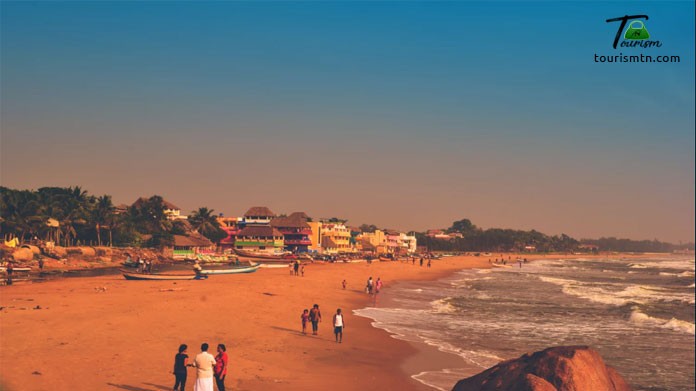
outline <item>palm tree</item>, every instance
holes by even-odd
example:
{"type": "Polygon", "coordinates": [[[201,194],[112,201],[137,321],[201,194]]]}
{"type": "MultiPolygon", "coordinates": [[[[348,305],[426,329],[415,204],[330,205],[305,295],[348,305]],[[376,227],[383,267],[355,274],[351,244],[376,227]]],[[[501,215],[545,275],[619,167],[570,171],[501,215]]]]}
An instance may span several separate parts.
{"type": "Polygon", "coordinates": [[[201,207],[189,216],[188,220],[192,228],[207,238],[214,242],[217,242],[227,236],[226,232],[222,230],[216,216],[213,214],[214,210],[206,207],[201,207]]]}
{"type": "MultiPolygon", "coordinates": [[[[110,195],[104,195],[97,198],[91,213],[92,222],[95,226],[97,237],[97,242],[100,247],[102,245],[101,236],[101,229],[106,226],[108,227],[112,219],[114,212],[114,207],[110,195]]],[[[109,226],[109,231],[111,230],[109,226]]]]}

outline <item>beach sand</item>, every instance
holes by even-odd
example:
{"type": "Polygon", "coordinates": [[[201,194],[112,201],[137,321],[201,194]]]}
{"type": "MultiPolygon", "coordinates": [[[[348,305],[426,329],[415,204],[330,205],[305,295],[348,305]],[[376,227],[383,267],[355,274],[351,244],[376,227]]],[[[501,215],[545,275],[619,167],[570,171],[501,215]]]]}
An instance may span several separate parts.
{"type": "MultiPolygon", "coordinates": [[[[390,286],[397,281],[438,279],[465,268],[489,268],[488,257],[461,256],[434,260],[432,268],[399,262],[307,264],[304,277],[289,275],[287,268],[261,269],[253,274],[213,276],[203,281],[127,281],[120,275],[83,278],[69,278],[0,288],[0,390],[172,390],[174,380],[172,373],[173,360],[179,344],[186,342],[191,359],[198,353],[202,342],[210,343],[213,355],[218,342],[226,344],[230,360],[226,384],[232,390],[433,390],[410,378],[412,373],[451,366],[458,358],[429,347],[413,345],[390,337],[387,332],[372,327],[369,319],[352,315],[352,311],[376,303],[364,290],[367,277],[381,278],[385,284],[376,304],[387,298],[390,286]],[[300,313],[318,303],[323,316],[318,336],[301,334],[300,313]],[[334,343],[332,317],[337,308],[342,308],[346,322],[343,343],[334,343]],[[340,287],[343,279],[347,280],[347,290],[340,287]]],[[[187,389],[192,389],[196,373],[190,368],[187,389]]]]}

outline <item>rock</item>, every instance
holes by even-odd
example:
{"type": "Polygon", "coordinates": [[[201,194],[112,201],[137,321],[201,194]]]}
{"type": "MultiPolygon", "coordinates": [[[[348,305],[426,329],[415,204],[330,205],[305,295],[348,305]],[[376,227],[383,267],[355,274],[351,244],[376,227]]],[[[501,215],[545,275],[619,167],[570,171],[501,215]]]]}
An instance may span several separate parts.
{"type": "Polygon", "coordinates": [[[97,255],[100,256],[107,257],[111,257],[113,252],[111,248],[109,247],[102,246],[100,247],[94,247],[95,250],[97,255]]]}
{"type": "Polygon", "coordinates": [[[66,257],[68,253],[65,247],[59,246],[54,246],[50,251],[50,255],[51,255],[56,258],[64,258],[66,257]]]}
{"type": "Polygon", "coordinates": [[[17,262],[25,262],[33,260],[34,256],[34,254],[32,250],[28,248],[16,248],[12,254],[12,256],[13,260],[17,262]]]}
{"type": "Polygon", "coordinates": [[[476,375],[459,381],[454,387],[452,391],[488,391],[499,390],[522,391],[631,391],[630,387],[617,371],[606,365],[598,352],[586,346],[566,346],[564,347],[555,347],[531,354],[526,354],[519,358],[503,362],[476,375]]]}

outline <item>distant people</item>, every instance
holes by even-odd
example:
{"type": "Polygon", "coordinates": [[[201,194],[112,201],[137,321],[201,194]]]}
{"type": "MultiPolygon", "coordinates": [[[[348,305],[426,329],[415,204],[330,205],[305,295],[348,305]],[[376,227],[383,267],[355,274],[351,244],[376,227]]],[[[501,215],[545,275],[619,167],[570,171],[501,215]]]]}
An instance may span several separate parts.
{"type": "Polygon", "coordinates": [[[175,376],[175,384],[173,390],[176,391],[184,391],[187,378],[187,368],[188,364],[187,345],[185,344],[181,344],[175,357],[173,372],[175,376]]]}
{"type": "Polygon", "coordinates": [[[8,286],[13,284],[13,274],[14,270],[12,262],[8,262],[6,269],[6,275],[7,273],[6,280],[6,285],[8,285],[8,286]]]}
{"type": "Polygon", "coordinates": [[[152,266],[153,262],[149,259],[147,259],[145,265],[146,263],[146,267],[147,273],[152,273],[152,266]]]}
{"type": "Polygon", "coordinates": [[[306,334],[306,330],[307,324],[309,320],[310,314],[309,316],[309,311],[308,309],[304,309],[303,314],[302,312],[301,316],[302,333],[305,334],[306,334]]]}
{"type": "Polygon", "coordinates": [[[429,258],[427,263],[427,267],[430,268],[431,266],[432,259],[429,258]]]}
{"type": "Polygon", "coordinates": [[[347,281],[344,279],[342,282],[342,287],[345,291],[347,285],[347,281]]]}
{"type": "Polygon", "coordinates": [[[339,308],[333,318],[333,322],[334,328],[335,339],[337,343],[342,343],[342,338],[343,330],[345,326],[345,324],[341,309],[339,308]]]}
{"type": "Polygon", "coordinates": [[[225,391],[225,387],[224,382],[227,372],[228,364],[228,356],[226,352],[226,346],[223,344],[217,344],[217,354],[215,358],[214,376],[218,391],[225,391]]]}
{"type": "Polygon", "coordinates": [[[198,369],[196,370],[197,376],[196,381],[194,384],[194,391],[214,391],[213,382],[213,369],[216,363],[215,357],[211,354],[207,352],[209,346],[206,342],[201,345],[201,352],[195,357],[192,366],[198,369]]]}
{"type": "Polygon", "coordinates": [[[305,265],[302,265],[301,268],[301,276],[304,277],[305,269],[305,265]]]}
{"type": "Polygon", "coordinates": [[[198,261],[196,260],[194,264],[193,269],[197,277],[200,278],[201,276],[202,268],[198,261]]]}
{"type": "Polygon", "coordinates": [[[294,263],[290,263],[289,266],[289,274],[292,275],[294,274],[294,263]]]}
{"type": "Polygon", "coordinates": [[[145,263],[143,259],[144,258],[138,257],[137,264],[138,262],[138,272],[143,274],[145,266],[145,263]]]}
{"type": "Polygon", "coordinates": [[[424,261],[423,256],[422,258],[421,256],[419,263],[420,261],[420,265],[422,268],[424,261]]]}
{"type": "Polygon", "coordinates": [[[372,294],[373,292],[373,281],[371,276],[370,276],[367,281],[366,286],[366,290],[368,294],[372,294]]]}
{"type": "Polygon", "coordinates": [[[294,265],[293,263],[294,275],[297,276],[299,275],[299,268],[300,266],[299,261],[295,260],[294,265]]]}
{"type": "Polygon", "coordinates": [[[318,335],[318,325],[320,321],[321,323],[321,312],[320,312],[318,304],[314,304],[312,309],[310,311],[309,318],[312,324],[313,335],[318,335]]]}
{"type": "Polygon", "coordinates": [[[44,266],[44,261],[43,256],[39,255],[38,258],[38,265],[40,270],[43,270],[44,266]]]}
{"type": "Polygon", "coordinates": [[[414,257],[416,256],[412,257],[412,265],[415,265],[416,257],[414,257]]]}

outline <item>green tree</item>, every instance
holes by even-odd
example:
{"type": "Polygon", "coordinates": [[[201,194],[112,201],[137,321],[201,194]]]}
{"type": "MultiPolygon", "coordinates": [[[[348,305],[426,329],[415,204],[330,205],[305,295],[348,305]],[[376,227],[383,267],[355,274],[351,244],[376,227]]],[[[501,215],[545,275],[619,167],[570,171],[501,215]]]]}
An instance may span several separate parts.
{"type": "Polygon", "coordinates": [[[201,207],[188,216],[188,220],[192,228],[213,242],[216,243],[227,236],[227,233],[221,228],[213,209],[209,209],[206,207],[201,207]]]}

